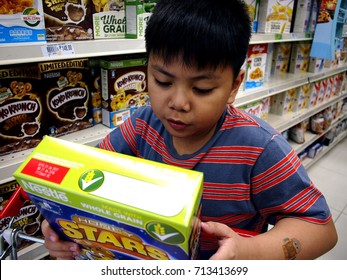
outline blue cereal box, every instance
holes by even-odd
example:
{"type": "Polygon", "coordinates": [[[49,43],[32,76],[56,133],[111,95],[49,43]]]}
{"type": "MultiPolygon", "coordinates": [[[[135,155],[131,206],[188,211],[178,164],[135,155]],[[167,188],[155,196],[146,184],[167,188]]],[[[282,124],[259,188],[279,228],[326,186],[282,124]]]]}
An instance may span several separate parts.
{"type": "Polygon", "coordinates": [[[76,242],[82,247],[82,253],[77,259],[119,259],[128,260],[135,259],[158,260],[192,259],[196,258],[200,232],[200,215],[203,179],[203,173],[125,155],[46,136],[13,175],[38,208],[42,215],[62,238],[76,242]]]}
{"type": "Polygon", "coordinates": [[[42,0],[23,0],[11,1],[5,0],[0,2],[1,3],[0,10],[0,44],[9,43],[43,42],[46,42],[43,8],[42,7],[42,0]]]}

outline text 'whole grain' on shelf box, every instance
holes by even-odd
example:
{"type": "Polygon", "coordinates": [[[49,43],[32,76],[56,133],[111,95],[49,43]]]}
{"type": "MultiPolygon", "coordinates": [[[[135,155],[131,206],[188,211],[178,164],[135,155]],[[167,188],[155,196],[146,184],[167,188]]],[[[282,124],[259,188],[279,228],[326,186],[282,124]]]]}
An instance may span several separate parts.
{"type": "Polygon", "coordinates": [[[200,232],[200,219],[203,173],[121,154],[46,136],[16,171],[13,175],[44,217],[61,238],[75,242],[81,246],[82,252],[78,259],[146,259],[151,260],[186,259],[196,258],[200,232]]]}
{"type": "Polygon", "coordinates": [[[93,29],[94,33],[94,39],[120,39],[125,37],[125,25],[126,27],[125,18],[125,12],[124,1],[106,0],[93,0],[91,4],[92,8],[93,29]]]}
{"type": "Polygon", "coordinates": [[[9,1],[0,1],[0,44],[13,43],[19,43],[46,42],[46,37],[42,1],[37,0],[15,1],[9,1]]]}

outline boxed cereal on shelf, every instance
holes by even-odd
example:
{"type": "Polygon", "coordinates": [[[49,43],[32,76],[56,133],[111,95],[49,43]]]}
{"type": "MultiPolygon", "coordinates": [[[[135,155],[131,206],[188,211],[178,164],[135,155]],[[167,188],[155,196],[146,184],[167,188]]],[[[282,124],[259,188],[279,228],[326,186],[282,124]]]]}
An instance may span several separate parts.
{"type": "Polygon", "coordinates": [[[125,18],[125,12],[124,1],[114,0],[93,0],[91,4],[92,8],[92,17],[93,23],[94,39],[114,39],[125,38],[125,29],[126,25],[125,18]]]}
{"type": "Polygon", "coordinates": [[[41,78],[42,82],[41,89],[45,96],[45,104],[47,113],[45,119],[47,124],[45,134],[53,136],[58,136],[70,133],[87,128],[92,126],[92,113],[90,101],[90,95],[88,86],[90,78],[88,59],[73,59],[71,60],[64,60],[38,63],[41,78]]]}
{"type": "Polygon", "coordinates": [[[260,0],[258,19],[258,28],[257,33],[290,33],[294,5],[294,1],[290,0],[260,0]]]}
{"type": "Polygon", "coordinates": [[[266,60],[265,73],[264,82],[268,82],[270,79],[272,72],[273,74],[272,67],[273,59],[274,47],[274,43],[268,43],[267,46],[267,55],[266,60]]]}
{"type": "MultiPolygon", "coordinates": [[[[0,211],[8,210],[14,214],[12,216],[8,216],[2,212],[2,217],[0,220],[0,234],[3,234],[5,230],[9,228],[12,219],[12,228],[20,228],[23,233],[31,236],[40,237],[42,236],[41,229],[41,223],[43,219],[38,209],[32,201],[28,200],[18,202],[13,200],[13,196],[20,186],[15,180],[13,180],[8,182],[0,184],[0,200],[1,202],[0,211]],[[10,209],[11,205],[17,209],[10,209]],[[7,205],[10,201],[14,204],[7,205]]],[[[20,242],[20,247],[24,246],[23,242],[20,242]]]]}
{"type": "Polygon", "coordinates": [[[295,103],[296,88],[292,88],[292,89],[287,90],[278,94],[271,96],[271,99],[270,112],[277,115],[283,115],[289,112],[292,112],[293,107],[295,103]]]}
{"type": "Polygon", "coordinates": [[[291,28],[291,32],[298,33],[305,33],[309,31],[309,27],[310,17],[312,9],[313,1],[316,1],[314,0],[310,1],[306,0],[296,0],[294,6],[294,13],[291,28]]]}
{"type": "Polygon", "coordinates": [[[0,44],[5,43],[9,43],[46,42],[46,37],[43,13],[42,1],[35,0],[17,1],[9,1],[0,1],[0,44]]]}
{"type": "Polygon", "coordinates": [[[42,1],[43,5],[46,34],[47,41],[63,41],[86,40],[93,39],[93,26],[91,14],[91,5],[92,1],[84,0],[66,0],[56,1],[48,0],[46,1],[42,1]]]}
{"type": "Polygon", "coordinates": [[[311,44],[306,42],[301,42],[297,43],[292,44],[290,61],[289,72],[292,73],[300,73],[307,72],[309,66],[310,50],[311,44]]]}
{"type": "Polygon", "coordinates": [[[253,89],[260,87],[264,85],[264,80],[266,67],[267,57],[267,44],[255,44],[249,46],[247,58],[246,68],[245,83],[245,90],[253,89]]]}
{"type": "Polygon", "coordinates": [[[23,67],[17,65],[0,68],[0,155],[16,152],[35,147],[39,142],[44,134],[44,126],[43,121],[44,111],[44,97],[41,90],[42,87],[38,68],[36,64],[27,64],[23,67]]]}
{"type": "Polygon", "coordinates": [[[93,120],[93,124],[96,124],[101,123],[102,119],[102,114],[101,93],[101,76],[100,59],[96,58],[89,59],[90,78],[89,81],[90,82],[89,87],[91,100],[91,104],[93,120]]]}
{"type": "Polygon", "coordinates": [[[248,9],[251,21],[252,28],[252,32],[257,32],[258,26],[258,20],[259,4],[260,0],[244,0],[245,3],[248,9]]]}
{"type": "Polygon", "coordinates": [[[149,19],[152,14],[154,9],[156,5],[160,0],[125,0],[125,10],[126,26],[125,37],[133,39],[140,39],[144,38],[144,33],[149,19]]]}
{"type": "Polygon", "coordinates": [[[262,114],[262,103],[259,99],[258,101],[255,101],[240,107],[242,110],[259,118],[261,118],[262,114]]]}
{"type": "Polygon", "coordinates": [[[62,140],[58,138],[46,137],[15,172],[14,176],[24,190],[39,209],[42,215],[62,239],[73,241],[81,246],[82,253],[77,259],[121,259],[125,260],[136,259],[158,260],[181,259],[192,259],[196,258],[200,232],[200,217],[203,180],[203,173],[178,167],[134,157],[62,140]]]}
{"type": "Polygon", "coordinates": [[[318,73],[322,71],[324,63],[324,59],[322,58],[310,57],[309,59],[309,63],[308,72],[313,73],[318,73]]]}
{"type": "Polygon", "coordinates": [[[145,105],[149,103],[149,98],[147,90],[147,59],[141,55],[139,56],[119,57],[100,60],[101,72],[102,96],[102,122],[107,126],[112,128],[124,122],[137,107],[145,105]]]}
{"type": "Polygon", "coordinates": [[[274,49],[272,61],[272,74],[276,76],[277,75],[281,75],[288,72],[288,68],[290,63],[291,48],[293,44],[285,42],[283,43],[277,43],[274,45],[274,49]]]}

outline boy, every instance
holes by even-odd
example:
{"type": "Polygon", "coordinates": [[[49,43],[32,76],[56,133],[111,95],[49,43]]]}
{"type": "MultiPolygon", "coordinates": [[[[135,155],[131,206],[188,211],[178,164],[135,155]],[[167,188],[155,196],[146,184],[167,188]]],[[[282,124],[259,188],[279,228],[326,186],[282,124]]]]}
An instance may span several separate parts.
{"type": "MultiPolygon", "coordinates": [[[[200,259],[313,259],[330,250],[337,243],[337,236],[329,209],[323,196],[314,186],[293,150],[281,135],[264,122],[233,107],[233,103],[244,75],[240,69],[245,59],[251,34],[250,23],[245,7],[240,1],[220,0],[160,0],[146,28],[146,45],[148,57],[148,82],[151,106],[141,107],[122,125],[111,132],[100,144],[101,148],[204,172],[204,186],[202,210],[202,228],[200,254],[200,259]],[[241,237],[231,228],[251,230],[261,234],[251,238],[241,237]],[[274,224],[273,228],[267,232],[268,224],[274,224]]],[[[72,258],[79,253],[78,245],[61,241],[45,221],[42,227],[46,239],[45,244],[52,256],[64,259],[72,258]]]]}

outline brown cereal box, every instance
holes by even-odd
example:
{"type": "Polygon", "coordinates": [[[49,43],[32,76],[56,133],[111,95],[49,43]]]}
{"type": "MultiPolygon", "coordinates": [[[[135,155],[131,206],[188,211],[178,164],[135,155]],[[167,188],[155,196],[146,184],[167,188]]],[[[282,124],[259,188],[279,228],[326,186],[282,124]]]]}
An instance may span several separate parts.
{"type": "Polygon", "coordinates": [[[76,59],[72,60],[65,60],[39,63],[38,65],[42,81],[42,89],[45,95],[45,105],[47,109],[47,126],[45,135],[57,136],[70,133],[76,131],[92,126],[92,112],[90,102],[89,90],[88,86],[89,74],[88,59],[76,59]]]}
{"type": "Polygon", "coordinates": [[[47,41],[63,41],[84,40],[93,39],[93,27],[91,15],[91,1],[85,0],[62,0],[58,1],[50,0],[44,0],[43,5],[46,33],[46,37],[47,41]]]}
{"type": "Polygon", "coordinates": [[[124,0],[93,0],[91,4],[92,8],[92,15],[94,35],[94,39],[114,39],[125,38],[125,28],[126,24],[125,19],[125,13],[124,0]]]}
{"type": "MultiPolygon", "coordinates": [[[[42,216],[37,208],[31,200],[22,201],[23,205],[18,204],[18,212],[13,216],[8,216],[2,215],[0,222],[0,234],[2,234],[9,226],[11,220],[13,217],[12,226],[14,228],[20,228],[25,234],[33,236],[41,236],[41,228],[42,216]]],[[[2,211],[5,205],[10,201],[11,201],[11,197],[20,186],[16,181],[10,181],[6,183],[0,184],[0,195],[1,205],[0,210],[2,211]]]]}
{"type": "Polygon", "coordinates": [[[102,119],[102,115],[101,94],[101,75],[100,60],[98,59],[89,59],[90,77],[89,82],[90,80],[89,90],[90,88],[91,102],[93,120],[93,124],[96,124],[101,123],[102,119]]]}
{"type": "Polygon", "coordinates": [[[136,56],[134,57],[121,57],[106,59],[108,60],[103,59],[100,61],[101,71],[102,95],[102,112],[103,124],[112,128],[122,123],[125,119],[129,117],[132,111],[138,107],[149,103],[149,98],[147,90],[147,59],[143,56],[136,56]]]}
{"type": "Polygon", "coordinates": [[[15,67],[8,67],[0,69],[0,155],[6,154],[35,147],[42,138],[44,131],[43,122],[42,124],[44,109],[44,100],[41,91],[40,75],[36,64],[29,64],[24,67],[17,66],[15,67]]]}

